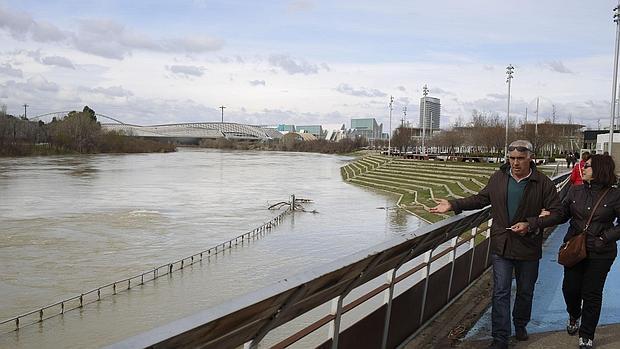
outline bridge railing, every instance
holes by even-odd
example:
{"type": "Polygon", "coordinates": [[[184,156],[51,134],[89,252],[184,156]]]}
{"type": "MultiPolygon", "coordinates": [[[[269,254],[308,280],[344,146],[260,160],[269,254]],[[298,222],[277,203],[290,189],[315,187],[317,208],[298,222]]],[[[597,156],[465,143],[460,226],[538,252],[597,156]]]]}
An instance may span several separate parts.
{"type": "Polygon", "coordinates": [[[167,275],[191,265],[202,261],[234,247],[248,242],[267,233],[280,224],[286,215],[293,211],[291,206],[267,222],[254,229],[229,240],[212,247],[185,257],[172,261],[136,275],[120,279],[73,296],[2,321],[0,321],[0,332],[5,332],[9,330],[15,330],[26,325],[42,321],[51,317],[63,314],[67,311],[78,308],[90,303],[96,302],[107,296],[115,295],[119,292],[128,290],[134,287],[167,275]]]}
{"type": "MultiPolygon", "coordinates": [[[[296,275],[273,285],[114,344],[110,348],[142,348],[146,347],[169,348],[189,347],[212,348],[234,348],[239,347],[256,348],[260,345],[276,348],[296,347],[343,348],[394,348],[406,342],[463,292],[489,267],[490,235],[490,207],[454,216],[333,262],[296,275]],[[348,313],[354,314],[346,319],[342,316],[348,313]],[[324,311],[327,307],[331,302],[331,310],[324,311]]],[[[559,190],[566,184],[568,174],[553,178],[559,190]]]]}

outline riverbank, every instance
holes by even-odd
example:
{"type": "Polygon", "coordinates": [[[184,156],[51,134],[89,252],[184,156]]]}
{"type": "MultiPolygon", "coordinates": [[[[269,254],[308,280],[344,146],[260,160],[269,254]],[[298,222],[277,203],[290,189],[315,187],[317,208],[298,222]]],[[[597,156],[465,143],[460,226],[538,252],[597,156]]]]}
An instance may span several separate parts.
{"type": "Polygon", "coordinates": [[[332,154],[347,155],[355,152],[367,145],[365,139],[346,139],[336,142],[332,142],[325,140],[298,141],[291,139],[274,140],[266,142],[252,142],[231,140],[222,138],[223,139],[210,140],[206,139],[201,141],[199,147],[206,148],[232,150],[249,150],[272,151],[305,152],[328,154],[332,154]]]}

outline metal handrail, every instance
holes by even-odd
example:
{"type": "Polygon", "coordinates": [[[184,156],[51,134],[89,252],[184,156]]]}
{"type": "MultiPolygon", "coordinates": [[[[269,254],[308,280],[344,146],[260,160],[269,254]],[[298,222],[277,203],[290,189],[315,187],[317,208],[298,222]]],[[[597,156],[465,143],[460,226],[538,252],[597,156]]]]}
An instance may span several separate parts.
{"type": "MultiPolygon", "coordinates": [[[[63,314],[67,311],[83,307],[84,305],[101,300],[102,296],[102,292],[111,288],[112,292],[107,296],[116,294],[119,292],[131,289],[133,280],[136,286],[142,285],[146,282],[152,281],[160,277],[170,274],[175,271],[181,270],[185,267],[201,261],[205,257],[208,259],[212,256],[223,252],[246,241],[265,234],[273,228],[279,225],[285,216],[293,211],[293,206],[289,206],[287,209],[276,216],[269,221],[254,229],[217,245],[193,254],[159,266],[136,275],[117,280],[81,293],[18,315],[2,321],[0,321],[0,326],[13,322],[15,325],[13,331],[28,324],[22,323],[22,319],[38,313],[38,320],[30,322],[29,324],[36,323],[55,316],[63,314]],[[60,306],[59,311],[51,314],[45,314],[46,311],[60,306]],[[89,296],[96,294],[96,298],[90,299],[85,298],[89,296]]],[[[103,298],[107,295],[103,293],[103,298]]]]}

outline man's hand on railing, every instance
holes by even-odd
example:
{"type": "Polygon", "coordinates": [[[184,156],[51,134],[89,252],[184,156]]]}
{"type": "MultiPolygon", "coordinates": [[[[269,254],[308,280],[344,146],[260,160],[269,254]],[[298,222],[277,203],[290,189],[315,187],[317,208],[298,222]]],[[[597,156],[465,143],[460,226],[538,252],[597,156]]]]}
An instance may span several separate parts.
{"type": "Polygon", "coordinates": [[[452,207],[448,200],[442,199],[435,199],[435,202],[439,204],[438,205],[429,209],[430,213],[444,213],[449,211],[452,210],[452,207]]]}

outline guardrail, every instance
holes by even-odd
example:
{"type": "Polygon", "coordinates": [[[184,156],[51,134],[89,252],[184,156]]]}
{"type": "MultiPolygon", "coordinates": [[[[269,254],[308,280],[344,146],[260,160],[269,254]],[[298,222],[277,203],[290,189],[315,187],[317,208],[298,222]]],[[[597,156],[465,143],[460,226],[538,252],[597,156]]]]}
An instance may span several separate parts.
{"type": "MultiPolygon", "coordinates": [[[[83,307],[84,305],[98,301],[107,296],[113,295],[143,284],[182,269],[193,264],[209,258],[248,241],[261,236],[280,224],[286,215],[295,210],[295,205],[289,205],[287,209],[262,225],[250,231],[212,247],[191,255],[159,266],[136,275],[111,282],[82,293],[16,316],[0,322],[0,328],[13,324],[12,331],[29,324],[41,322],[47,318],[63,314],[67,311],[83,307]]],[[[307,202],[306,199],[295,199],[294,194],[291,198],[292,202],[307,202]]]]}
{"type": "MultiPolygon", "coordinates": [[[[154,329],[110,346],[115,349],[152,347],[161,348],[199,347],[204,348],[256,348],[260,345],[275,348],[284,348],[292,346],[326,348],[397,348],[405,343],[462,293],[489,267],[490,235],[490,208],[483,209],[454,216],[333,262],[290,277],[275,284],[188,317],[154,329]],[[350,318],[348,326],[343,325],[343,314],[363,311],[369,314],[350,318]],[[326,330],[327,336],[316,335],[320,329],[326,330]],[[326,312],[321,310],[331,303],[331,310],[326,312]],[[272,332],[278,332],[277,336],[265,337],[272,332]],[[477,236],[483,236],[485,240],[477,241],[477,236]],[[373,300],[380,305],[372,307],[373,300]],[[362,295],[353,297],[354,292],[362,295]]],[[[567,184],[568,173],[553,179],[559,190],[567,184]]]]}

